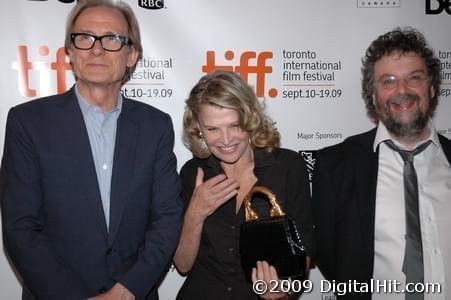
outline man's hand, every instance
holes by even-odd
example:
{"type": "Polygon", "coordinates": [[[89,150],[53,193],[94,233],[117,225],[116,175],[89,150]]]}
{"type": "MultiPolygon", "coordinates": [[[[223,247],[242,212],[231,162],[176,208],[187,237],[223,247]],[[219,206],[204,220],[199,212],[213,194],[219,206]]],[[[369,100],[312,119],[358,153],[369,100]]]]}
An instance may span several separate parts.
{"type": "Polygon", "coordinates": [[[126,288],[121,284],[120,283],[116,283],[110,290],[97,296],[87,299],[90,300],[135,300],[135,298],[133,294],[126,288]]]}

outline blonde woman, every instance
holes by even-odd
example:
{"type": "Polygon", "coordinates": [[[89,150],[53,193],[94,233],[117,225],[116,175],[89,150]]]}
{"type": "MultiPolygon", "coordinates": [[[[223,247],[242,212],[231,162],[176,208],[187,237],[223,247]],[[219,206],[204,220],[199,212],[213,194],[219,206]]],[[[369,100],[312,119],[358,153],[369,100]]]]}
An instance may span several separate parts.
{"type": "MultiPolygon", "coordinates": [[[[186,202],[186,209],[181,237],[174,258],[174,263],[180,272],[188,276],[178,295],[178,299],[258,299],[241,268],[239,252],[239,228],[244,219],[242,203],[244,197],[254,185],[266,186],[275,192],[284,210],[295,219],[305,240],[306,248],[311,245],[312,224],[309,188],[307,174],[302,160],[296,152],[279,148],[280,136],[272,122],[264,113],[251,87],[236,73],[224,71],[216,71],[201,78],[192,90],[186,104],[184,116],[184,140],[187,147],[192,151],[194,158],[185,163],[181,171],[182,185],[182,197],[186,202]]],[[[252,273],[252,281],[261,280],[269,281],[278,278],[276,270],[266,262],[258,262],[252,273]]],[[[267,215],[268,205],[264,198],[256,198],[253,202],[253,207],[263,215],[267,215]]],[[[281,292],[261,295],[262,299],[279,299],[288,298],[287,294],[281,292]]]]}

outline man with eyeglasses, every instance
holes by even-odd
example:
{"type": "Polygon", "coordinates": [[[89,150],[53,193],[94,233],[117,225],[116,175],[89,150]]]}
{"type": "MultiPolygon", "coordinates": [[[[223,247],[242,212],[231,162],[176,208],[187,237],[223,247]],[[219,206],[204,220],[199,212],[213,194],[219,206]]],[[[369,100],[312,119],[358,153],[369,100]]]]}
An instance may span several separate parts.
{"type": "Polygon", "coordinates": [[[174,137],[172,121],[168,115],[146,104],[122,97],[120,87],[127,82],[142,54],[142,48],[137,20],[131,8],[121,1],[105,0],[84,0],[77,3],[68,16],[65,45],[77,83],[66,93],[35,100],[13,107],[8,114],[5,145],[1,174],[1,191],[4,245],[23,282],[23,299],[158,299],[157,286],[168,267],[179,235],[182,205],[179,195],[180,187],[173,150],[174,137]]]}
{"type": "Polygon", "coordinates": [[[318,151],[312,188],[315,230],[317,243],[315,261],[325,278],[336,283],[347,284],[344,295],[339,295],[340,299],[451,299],[451,236],[448,231],[451,227],[451,141],[437,133],[431,118],[436,110],[440,83],[440,62],[419,31],[409,27],[396,29],[380,36],[369,46],[363,59],[362,76],[362,93],[370,119],[377,125],[375,129],[347,138],[344,142],[318,151]]]}

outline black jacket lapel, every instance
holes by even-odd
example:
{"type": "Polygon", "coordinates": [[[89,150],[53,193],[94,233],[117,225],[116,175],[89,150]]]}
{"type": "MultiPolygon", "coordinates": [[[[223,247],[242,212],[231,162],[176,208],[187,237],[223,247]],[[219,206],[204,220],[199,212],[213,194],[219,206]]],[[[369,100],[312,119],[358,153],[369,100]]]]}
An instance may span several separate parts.
{"type": "Polygon", "coordinates": [[[94,212],[97,217],[97,222],[106,239],[107,235],[107,230],[97,177],[89,139],[86,127],[80,107],[74,90],[75,86],[56,100],[58,105],[59,105],[65,110],[64,112],[65,122],[60,126],[66,126],[67,138],[63,143],[67,143],[67,149],[74,152],[74,157],[79,157],[78,162],[83,170],[85,186],[87,187],[85,191],[79,191],[85,194],[81,197],[86,197],[89,205],[91,205],[94,212]]]}
{"type": "Polygon", "coordinates": [[[110,245],[112,243],[117,233],[120,224],[123,211],[129,193],[130,183],[133,173],[133,168],[135,160],[137,139],[138,137],[138,125],[129,117],[134,107],[133,103],[124,98],[123,107],[120,116],[118,119],[116,137],[111,185],[110,208],[110,218],[109,235],[108,240],[110,245]]]}

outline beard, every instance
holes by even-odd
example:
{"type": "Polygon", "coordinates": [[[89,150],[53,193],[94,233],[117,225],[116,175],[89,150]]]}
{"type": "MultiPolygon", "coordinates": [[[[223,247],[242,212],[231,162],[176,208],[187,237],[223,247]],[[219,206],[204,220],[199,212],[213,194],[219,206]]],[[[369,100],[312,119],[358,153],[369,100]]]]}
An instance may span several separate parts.
{"type": "Polygon", "coordinates": [[[424,130],[428,123],[428,122],[432,115],[429,107],[426,111],[422,111],[419,106],[420,96],[416,94],[408,93],[405,94],[397,95],[388,99],[383,105],[379,104],[376,100],[375,106],[376,112],[379,120],[382,121],[390,133],[399,138],[410,138],[419,136],[424,130]],[[407,121],[402,120],[401,116],[398,116],[390,110],[390,104],[400,104],[405,101],[414,101],[417,106],[417,110],[411,113],[407,121]]]}

